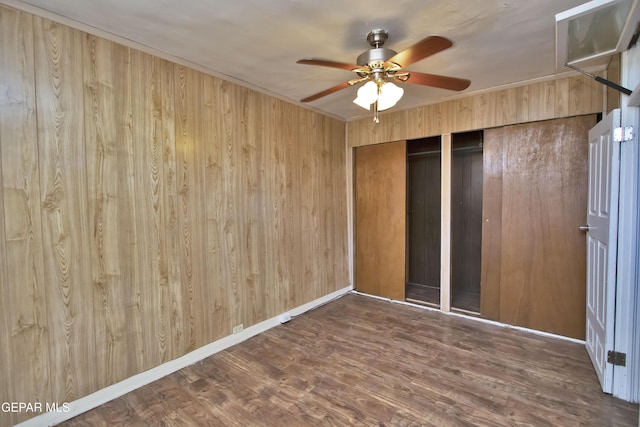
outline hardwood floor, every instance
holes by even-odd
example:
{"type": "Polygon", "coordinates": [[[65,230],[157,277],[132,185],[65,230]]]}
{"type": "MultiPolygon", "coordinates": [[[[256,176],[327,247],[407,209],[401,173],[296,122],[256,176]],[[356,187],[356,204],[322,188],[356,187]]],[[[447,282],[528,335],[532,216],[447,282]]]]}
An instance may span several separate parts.
{"type": "Polygon", "coordinates": [[[106,404],[65,423],[69,426],[135,425],[340,426],[362,425],[367,426],[509,426],[522,425],[545,426],[638,426],[638,406],[624,402],[602,393],[584,347],[579,344],[495,326],[473,320],[351,294],[106,404]]]}

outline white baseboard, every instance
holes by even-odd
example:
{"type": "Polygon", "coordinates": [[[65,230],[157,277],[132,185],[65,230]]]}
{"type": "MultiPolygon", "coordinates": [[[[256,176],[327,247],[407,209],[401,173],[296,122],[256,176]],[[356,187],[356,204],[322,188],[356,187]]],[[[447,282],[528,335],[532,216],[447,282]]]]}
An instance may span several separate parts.
{"type": "MultiPolygon", "coordinates": [[[[197,349],[183,356],[131,377],[64,405],[60,404],[57,412],[47,412],[16,425],[16,427],[31,427],[52,426],[72,418],[170,374],[261,333],[281,324],[279,315],[249,327],[238,333],[228,336],[197,349]]],[[[294,317],[313,309],[352,291],[352,287],[348,286],[339,290],[293,309],[287,312],[294,317]]]]}
{"type": "Polygon", "coordinates": [[[569,341],[580,344],[585,345],[585,341],[569,337],[546,332],[527,328],[503,323],[495,321],[474,316],[470,316],[454,312],[448,312],[435,308],[423,305],[376,296],[354,291],[352,293],[389,302],[410,306],[430,311],[433,311],[448,315],[460,317],[500,327],[514,329],[538,335],[569,341]]]}

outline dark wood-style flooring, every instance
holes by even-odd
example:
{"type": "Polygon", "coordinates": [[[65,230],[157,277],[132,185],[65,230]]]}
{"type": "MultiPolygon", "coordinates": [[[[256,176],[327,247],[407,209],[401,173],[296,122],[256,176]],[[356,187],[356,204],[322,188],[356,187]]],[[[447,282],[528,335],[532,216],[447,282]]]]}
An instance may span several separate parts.
{"type": "Polygon", "coordinates": [[[139,425],[284,426],[517,426],[638,426],[638,407],[602,393],[584,347],[579,344],[486,324],[474,320],[351,294],[110,402],[65,423],[69,426],[139,425]]]}

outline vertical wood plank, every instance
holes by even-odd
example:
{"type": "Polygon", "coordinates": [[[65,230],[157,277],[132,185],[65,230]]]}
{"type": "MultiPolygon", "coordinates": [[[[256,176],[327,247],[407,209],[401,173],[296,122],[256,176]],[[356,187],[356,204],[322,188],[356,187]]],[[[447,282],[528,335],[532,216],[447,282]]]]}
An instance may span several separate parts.
{"type": "Polygon", "coordinates": [[[230,304],[230,316],[232,328],[244,324],[248,307],[242,304],[245,294],[245,272],[241,269],[244,262],[246,228],[243,226],[243,207],[244,199],[232,197],[235,189],[246,190],[242,186],[242,161],[241,154],[235,143],[240,134],[241,124],[236,122],[234,114],[236,110],[239,117],[244,118],[245,111],[241,109],[242,105],[235,85],[223,82],[219,86],[218,94],[224,114],[221,125],[223,130],[222,149],[222,156],[224,175],[223,181],[224,229],[224,248],[225,260],[223,274],[223,281],[229,286],[230,304]]]}
{"type": "Polygon", "coordinates": [[[517,123],[517,89],[513,88],[502,90],[497,93],[497,101],[495,126],[501,126],[517,123]]]}
{"type": "Polygon", "coordinates": [[[127,342],[127,323],[124,314],[126,299],[125,289],[133,278],[122,275],[127,268],[121,268],[121,264],[132,257],[131,249],[136,231],[121,229],[119,221],[121,193],[118,172],[119,159],[119,148],[119,138],[124,136],[120,131],[118,110],[126,109],[118,95],[121,87],[119,80],[126,81],[128,76],[122,65],[123,58],[118,58],[118,49],[114,49],[112,43],[96,37],[86,35],[83,39],[85,96],[84,100],[87,170],[87,183],[89,212],[91,220],[91,253],[94,294],[96,357],[100,367],[97,371],[99,387],[104,387],[123,379],[135,371],[128,362],[117,361],[117,354],[125,354],[132,343],[127,342]],[[126,238],[128,244],[119,245],[126,238]]]}
{"type": "Polygon", "coordinates": [[[482,129],[494,127],[496,125],[497,109],[497,103],[496,105],[497,96],[497,92],[489,92],[483,94],[472,96],[472,112],[471,129],[482,129]]]}
{"type": "Polygon", "coordinates": [[[406,139],[410,140],[411,139],[418,138],[422,135],[429,133],[429,129],[427,128],[429,125],[429,119],[427,111],[429,106],[421,106],[407,110],[406,114],[407,120],[407,128],[406,139]]]}
{"type": "MultiPolygon", "coordinates": [[[[304,190],[300,184],[302,179],[303,169],[304,165],[301,162],[301,150],[303,150],[299,142],[301,132],[297,129],[291,129],[286,136],[286,158],[288,199],[287,200],[286,214],[287,218],[287,236],[286,240],[287,252],[286,256],[287,262],[291,267],[289,271],[290,275],[290,283],[304,283],[305,262],[293,263],[293,253],[301,253],[303,239],[301,235],[295,233],[302,233],[302,216],[295,214],[302,209],[302,196],[301,194],[304,190]],[[296,163],[301,167],[295,168],[296,163]]],[[[301,299],[300,295],[302,290],[293,285],[288,292],[288,304],[294,306],[301,299]]],[[[288,105],[284,106],[285,116],[300,122],[302,111],[295,111],[288,105]]]]}
{"type": "Polygon", "coordinates": [[[543,82],[529,85],[528,108],[529,115],[528,120],[531,121],[537,121],[551,119],[555,117],[555,84],[554,80],[549,82],[543,82]]]}
{"type": "Polygon", "coordinates": [[[451,121],[449,121],[453,124],[453,128],[457,131],[461,131],[468,130],[472,129],[473,117],[473,111],[472,113],[473,105],[472,98],[467,97],[465,98],[457,99],[453,101],[453,107],[451,121]]]}
{"type": "Polygon", "coordinates": [[[203,122],[202,135],[202,142],[199,146],[206,160],[204,186],[206,210],[207,251],[206,276],[210,282],[213,308],[211,308],[212,326],[211,336],[213,339],[225,336],[232,330],[231,319],[231,302],[228,291],[227,283],[223,274],[225,255],[225,231],[227,227],[224,216],[225,208],[225,198],[223,194],[224,165],[222,160],[224,135],[220,120],[215,118],[223,106],[220,101],[218,80],[208,76],[203,76],[203,110],[204,116],[210,119],[203,122]]]}
{"type": "MultiPolygon", "coordinates": [[[[139,203],[136,185],[140,174],[137,169],[136,145],[140,143],[136,138],[134,115],[134,104],[138,96],[133,91],[133,81],[136,77],[132,64],[133,50],[119,46],[112,55],[117,52],[122,64],[114,70],[115,75],[120,75],[119,84],[113,88],[118,93],[116,111],[119,115],[118,138],[118,155],[120,159],[118,171],[118,182],[119,206],[123,207],[119,215],[119,225],[122,233],[128,233],[126,237],[118,239],[122,261],[121,268],[124,276],[122,302],[127,330],[126,339],[128,348],[126,362],[129,371],[141,372],[145,365],[145,355],[143,339],[143,313],[141,309],[140,299],[145,267],[140,261],[139,252],[145,248],[138,239],[139,232],[136,219],[147,214],[139,203]]],[[[113,363],[119,363],[121,359],[116,357],[113,363]]]]}
{"type": "MultiPolygon", "coordinates": [[[[32,17],[28,14],[0,6],[0,157],[0,279],[2,283],[0,325],[0,346],[3,350],[3,355],[0,359],[0,402],[51,401],[48,321],[46,311],[47,292],[43,265],[39,170],[38,157],[33,45],[33,28],[32,17]]],[[[29,414],[14,414],[2,412],[0,416],[0,424],[9,425],[25,419],[29,414]]]]}
{"type": "MultiPolygon", "coordinates": [[[[300,199],[302,211],[302,235],[317,235],[318,231],[318,218],[315,201],[318,197],[318,186],[315,177],[317,169],[317,163],[316,159],[317,145],[311,143],[309,134],[303,133],[299,134],[300,157],[302,164],[302,174],[300,183],[300,199]]],[[[300,244],[301,253],[303,257],[303,261],[304,269],[302,279],[304,283],[313,283],[318,281],[319,277],[317,268],[318,262],[310,262],[310,258],[315,257],[318,253],[318,239],[314,239],[304,244],[300,244]]],[[[316,116],[304,110],[300,115],[304,124],[304,128],[313,129],[317,129],[316,116]]],[[[306,288],[303,299],[312,298],[313,293],[311,288],[306,288]]]]}
{"type": "Polygon", "coordinates": [[[178,308],[182,299],[178,284],[180,272],[180,260],[171,257],[178,254],[177,231],[177,210],[176,201],[173,94],[173,65],[143,53],[131,51],[131,73],[138,76],[145,75],[146,79],[134,79],[131,86],[132,114],[133,156],[133,168],[136,178],[134,188],[136,195],[136,208],[139,213],[134,219],[136,232],[136,262],[139,267],[139,288],[134,296],[134,305],[140,310],[140,328],[136,342],[142,345],[144,355],[143,366],[147,369],[169,360],[176,354],[181,354],[183,350],[175,347],[183,347],[182,338],[183,320],[178,308]]]}
{"type": "Polygon", "coordinates": [[[500,307],[501,243],[502,217],[502,184],[503,162],[503,128],[484,130],[483,155],[484,159],[483,176],[483,212],[481,266],[481,315],[486,318],[500,320],[500,307]]]}
{"type": "MultiPolygon", "coordinates": [[[[203,164],[199,161],[198,150],[202,149],[202,128],[198,119],[202,103],[201,99],[203,86],[201,74],[187,68],[177,66],[175,76],[175,87],[176,101],[175,112],[177,172],[181,257],[180,262],[183,293],[183,317],[185,321],[185,335],[186,351],[194,350],[207,342],[207,337],[212,336],[210,320],[208,314],[208,302],[211,298],[207,284],[206,257],[206,246],[202,236],[206,236],[206,215],[204,183],[205,181],[203,164]]],[[[222,103],[218,113],[220,119],[228,117],[232,113],[222,103]]],[[[229,304],[229,310],[234,310],[235,301],[231,300],[229,304]]],[[[224,229],[231,228],[234,224],[225,222],[224,229]]],[[[228,279],[226,286],[232,287],[234,282],[228,279]]],[[[233,253],[228,253],[227,257],[232,258],[233,253]]],[[[226,145],[224,140],[220,142],[226,145]]]]}
{"type": "Polygon", "coordinates": [[[162,177],[162,145],[160,100],[156,99],[158,87],[158,77],[154,72],[154,59],[149,55],[132,50],[131,57],[132,74],[138,76],[145,75],[145,79],[132,79],[132,132],[135,143],[133,147],[134,167],[136,177],[135,184],[136,202],[139,215],[134,219],[137,233],[137,246],[136,257],[140,266],[139,291],[134,302],[140,308],[141,323],[139,332],[144,354],[143,369],[148,369],[158,364],[164,359],[167,349],[166,334],[167,322],[161,307],[161,298],[167,285],[161,273],[161,263],[165,258],[164,249],[161,243],[161,211],[160,200],[162,177]]]}
{"type": "Polygon", "coordinates": [[[516,88],[516,123],[522,123],[530,121],[529,109],[530,85],[525,85],[516,88]]]}
{"type": "Polygon", "coordinates": [[[440,309],[445,312],[450,311],[451,307],[451,212],[451,184],[452,162],[452,135],[448,133],[442,135],[441,146],[441,235],[441,247],[440,296],[440,309]]]}
{"type": "MultiPolygon", "coordinates": [[[[282,126],[273,126],[270,130],[270,140],[281,142],[271,144],[270,155],[273,178],[273,188],[277,192],[271,207],[275,234],[271,236],[275,241],[275,274],[274,279],[277,284],[274,288],[274,297],[278,302],[277,306],[281,309],[288,310],[290,306],[291,272],[293,268],[287,261],[288,236],[291,231],[287,226],[288,218],[288,200],[290,199],[289,174],[287,166],[287,143],[291,130],[282,126]]],[[[270,106],[268,116],[273,123],[282,123],[287,117],[286,103],[278,101],[273,101],[270,106]]]]}
{"type": "Polygon", "coordinates": [[[418,136],[429,136],[438,135],[442,133],[442,115],[439,106],[435,104],[428,105],[424,113],[425,117],[426,126],[424,128],[428,130],[423,134],[418,136]]]}
{"type": "Polygon", "coordinates": [[[240,216],[241,240],[237,245],[241,249],[240,266],[243,276],[241,280],[247,308],[244,314],[243,324],[253,324],[266,319],[265,313],[268,307],[264,303],[264,287],[261,282],[266,278],[261,275],[263,261],[260,253],[263,246],[263,236],[260,230],[264,220],[258,216],[261,212],[262,182],[259,178],[262,148],[259,140],[264,134],[262,116],[254,107],[259,104],[260,95],[235,85],[234,97],[238,106],[238,111],[242,111],[242,118],[238,122],[236,138],[242,143],[236,148],[239,152],[239,164],[240,186],[244,193],[240,207],[241,217],[240,216]]]}
{"type": "Polygon", "coordinates": [[[160,237],[162,248],[162,256],[160,261],[162,293],[160,301],[161,305],[160,309],[165,328],[162,332],[167,334],[167,351],[161,360],[165,362],[185,354],[184,330],[186,321],[183,311],[183,290],[181,284],[180,245],[179,233],[177,168],[175,94],[175,64],[154,57],[153,67],[159,86],[154,93],[154,104],[160,103],[155,114],[161,113],[160,117],[156,119],[161,139],[162,163],[162,173],[160,198],[161,208],[161,224],[160,237]]]}
{"type": "MultiPolygon", "coordinates": [[[[573,116],[584,114],[590,111],[595,98],[597,97],[591,85],[594,82],[587,76],[580,75],[569,77],[569,88],[570,92],[568,108],[568,115],[573,116]]],[[[599,87],[598,90],[603,91],[599,87]]],[[[599,110],[603,109],[600,106],[599,110]]]]}
{"type": "Polygon", "coordinates": [[[406,141],[363,147],[356,150],[355,166],[356,226],[356,287],[358,291],[398,300],[404,300],[405,276],[405,233],[406,203],[405,199],[406,187],[406,141]]]}
{"type": "Polygon", "coordinates": [[[40,176],[42,195],[45,272],[47,279],[47,304],[50,347],[52,398],[59,402],[70,401],[96,390],[97,378],[94,325],[94,317],[92,307],[93,295],[90,261],[84,257],[90,253],[89,219],[86,214],[87,198],[84,134],[82,51],[82,40],[80,32],[44,19],[34,17],[35,58],[40,176]]]}
{"type": "Polygon", "coordinates": [[[455,124],[453,119],[454,115],[455,101],[445,101],[445,102],[437,104],[438,109],[441,120],[441,130],[442,134],[449,133],[455,128],[455,124]]]}
{"type": "Polygon", "coordinates": [[[559,79],[555,81],[555,94],[556,98],[555,103],[555,111],[557,117],[564,117],[569,115],[570,86],[568,77],[563,79],[559,79]]]}

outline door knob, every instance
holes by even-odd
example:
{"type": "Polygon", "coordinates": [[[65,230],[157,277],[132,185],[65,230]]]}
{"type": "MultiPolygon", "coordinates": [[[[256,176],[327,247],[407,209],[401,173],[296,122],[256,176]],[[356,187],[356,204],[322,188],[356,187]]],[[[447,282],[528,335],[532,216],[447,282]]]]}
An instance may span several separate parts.
{"type": "Polygon", "coordinates": [[[584,225],[582,226],[578,226],[579,230],[583,231],[588,232],[590,229],[589,225],[584,225]]]}

